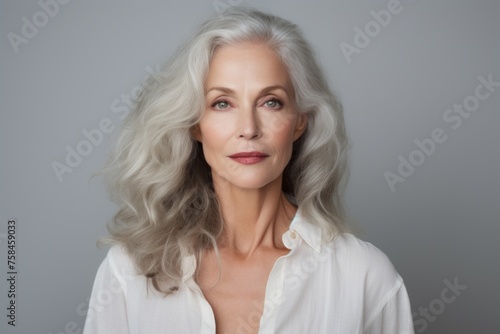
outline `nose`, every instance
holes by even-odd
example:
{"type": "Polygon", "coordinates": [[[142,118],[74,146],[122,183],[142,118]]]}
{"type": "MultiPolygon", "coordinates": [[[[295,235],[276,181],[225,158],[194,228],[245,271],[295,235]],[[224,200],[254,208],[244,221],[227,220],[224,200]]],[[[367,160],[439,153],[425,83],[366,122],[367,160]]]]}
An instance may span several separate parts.
{"type": "Polygon", "coordinates": [[[238,130],[237,134],[238,138],[248,139],[256,139],[261,136],[261,132],[256,108],[250,106],[248,107],[244,107],[239,110],[239,117],[238,121],[239,123],[238,130]]]}

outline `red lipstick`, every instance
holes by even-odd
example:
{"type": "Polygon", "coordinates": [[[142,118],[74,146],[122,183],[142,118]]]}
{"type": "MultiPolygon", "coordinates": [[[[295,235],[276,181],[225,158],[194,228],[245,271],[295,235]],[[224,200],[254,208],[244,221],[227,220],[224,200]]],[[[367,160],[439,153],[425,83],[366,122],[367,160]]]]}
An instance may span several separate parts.
{"type": "Polygon", "coordinates": [[[255,151],[251,151],[253,152],[240,152],[229,156],[229,159],[230,158],[240,163],[245,164],[254,164],[259,162],[265,159],[268,155],[264,153],[255,151]]]}

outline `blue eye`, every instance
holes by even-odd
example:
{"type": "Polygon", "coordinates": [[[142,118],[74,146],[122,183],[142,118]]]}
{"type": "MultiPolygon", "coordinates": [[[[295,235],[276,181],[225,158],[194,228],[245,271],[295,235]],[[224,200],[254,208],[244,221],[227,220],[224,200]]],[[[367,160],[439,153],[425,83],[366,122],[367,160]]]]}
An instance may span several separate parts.
{"type": "Polygon", "coordinates": [[[212,107],[220,110],[227,109],[229,107],[229,103],[227,101],[223,100],[217,100],[219,101],[215,101],[212,105],[212,107]]]}
{"type": "Polygon", "coordinates": [[[271,100],[265,102],[265,105],[270,108],[279,108],[283,106],[281,102],[279,100],[275,99],[271,99],[271,100]]]}

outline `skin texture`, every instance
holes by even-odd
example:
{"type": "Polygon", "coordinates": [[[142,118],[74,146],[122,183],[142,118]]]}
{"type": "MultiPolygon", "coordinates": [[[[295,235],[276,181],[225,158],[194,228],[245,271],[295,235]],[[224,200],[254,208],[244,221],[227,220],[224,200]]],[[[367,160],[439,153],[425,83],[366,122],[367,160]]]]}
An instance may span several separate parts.
{"type": "Polygon", "coordinates": [[[276,260],[288,252],[282,241],[282,236],[287,230],[297,208],[287,201],[282,192],[282,174],[291,157],[293,142],[301,136],[307,125],[307,118],[296,110],[293,87],[287,69],[274,52],[262,44],[242,43],[232,46],[223,46],[217,50],[211,62],[205,84],[205,111],[199,123],[192,131],[194,138],[202,143],[205,159],[211,168],[215,191],[221,205],[224,222],[224,232],[218,243],[220,252],[222,269],[220,280],[217,262],[213,251],[206,252],[201,262],[197,281],[214,312],[218,333],[257,333],[261,316],[268,276],[276,260]],[[244,164],[228,157],[236,153],[258,151],[268,155],[262,160],[252,164],[244,164]]]}

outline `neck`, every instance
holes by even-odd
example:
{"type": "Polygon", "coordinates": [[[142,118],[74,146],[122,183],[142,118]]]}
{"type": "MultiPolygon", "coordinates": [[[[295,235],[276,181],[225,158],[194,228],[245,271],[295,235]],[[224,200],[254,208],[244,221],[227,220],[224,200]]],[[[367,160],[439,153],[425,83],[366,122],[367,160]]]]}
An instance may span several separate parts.
{"type": "Polygon", "coordinates": [[[289,202],[284,195],[281,188],[281,178],[279,178],[260,189],[242,189],[221,180],[214,180],[214,189],[220,204],[224,226],[224,230],[219,242],[219,247],[228,249],[246,257],[250,256],[258,250],[269,249],[284,249],[282,238],[283,233],[287,231],[297,209],[294,205],[289,202]]]}

